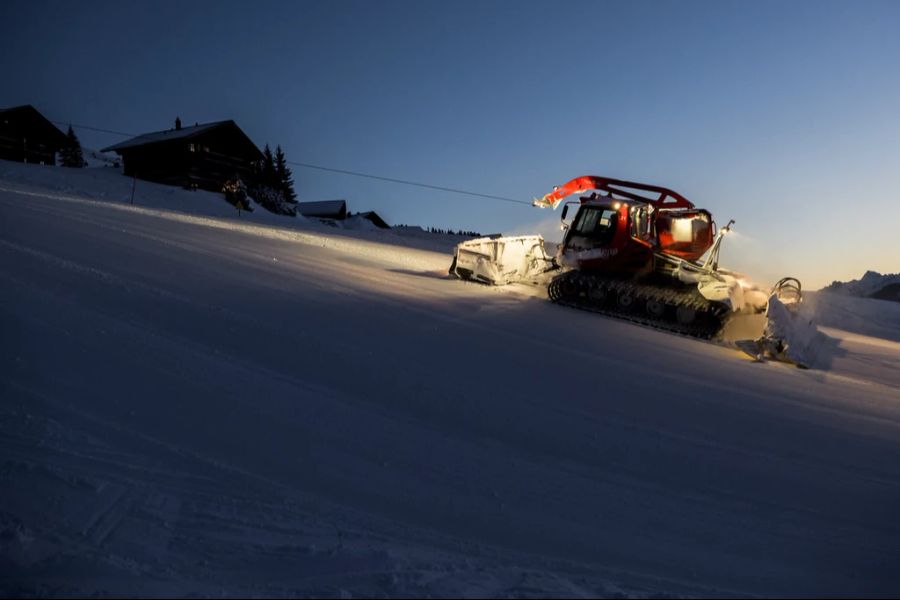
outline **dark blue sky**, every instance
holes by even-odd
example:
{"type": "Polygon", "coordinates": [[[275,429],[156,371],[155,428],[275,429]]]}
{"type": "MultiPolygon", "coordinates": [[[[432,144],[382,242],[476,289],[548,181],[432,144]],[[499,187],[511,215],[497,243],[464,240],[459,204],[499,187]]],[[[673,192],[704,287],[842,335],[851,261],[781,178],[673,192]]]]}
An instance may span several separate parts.
{"type": "MultiPolygon", "coordinates": [[[[0,5],[1,107],[31,102],[51,119],[134,133],[170,128],[177,114],[186,124],[232,118],[259,144],[282,144],[288,159],[528,200],[577,175],[598,174],[670,186],[712,211],[720,222],[735,217],[738,231],[722,259],[763,279],[796,273],[816,287],[835,278],[859,277],[866,268],[900,272],[900,2],[210,2],[5,2],[0,5]]],[[[389,222],[508,232],[550,231],[557,216],[526,206],[376,182],[295,167],[297,190],[302,200],[346,197],[352,210],[377,209],[389,222]]],[[[79,129],[84,145],[98,147],[121,139],[79,129]]]]}

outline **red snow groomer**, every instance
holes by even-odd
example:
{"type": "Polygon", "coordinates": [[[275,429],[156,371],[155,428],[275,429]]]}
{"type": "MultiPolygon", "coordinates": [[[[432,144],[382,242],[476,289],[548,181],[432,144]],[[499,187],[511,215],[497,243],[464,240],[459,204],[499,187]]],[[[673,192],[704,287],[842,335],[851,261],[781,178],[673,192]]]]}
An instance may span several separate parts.
{"type": "MultiPolygon", "coordinates": [[[[534,206],[555,208],[572,194],[584,194],[577,201],[564,202],[561,218],[565,233],[552,266],[564,269],[547,284],[551,301],[701,338],[710,338],[720,331],[726,319],[736,311],[757,312],[765,309],[766,293],[744,294],[741,275],[719,268],[719,251],[723,237],[729,232],[733,221],[718,230],[709,211],[697,207],[682,195],[665,187],[595,176],[582,176],[572,180],[533,202],[534,206]],[[570,223],[566,218],[571,205],[577,205],[577,211],[570,223]]],[[[536,278],[536,274],[550,270],[540,236],[473,240],[459,245],[451,272],[463,278],[492,283],[507,283],[536,278]]],[[[786,287],[795,287],[799,298],[799,283],[792,279],[786,287]]],[[[787,285],[779,281],[780,290],[787,285]]]]}
{"type": "Polygon", "coordinates": [[[536,206],[555,208],[570,195],[591,191],[577,201],[578,209],[570,225],[565,220],[571,202],[565,202],[562,217],[566,233],[557,256],[558,263],[569,270],[551,280],[548,291],[551,299],[556,302],[613,314],[704,338],[710,337],[720,330],[727,315],[744,307],[743,291],[736,274],[719,270],[718,259],[721,242],[733,222],[717,231],[711,213],[697,207],[682,195],[668,188],[596,176],[585,176],[574,179],[534,202],[536,206]],[[698,262],[706,254],[706,260],[698,262]]]}

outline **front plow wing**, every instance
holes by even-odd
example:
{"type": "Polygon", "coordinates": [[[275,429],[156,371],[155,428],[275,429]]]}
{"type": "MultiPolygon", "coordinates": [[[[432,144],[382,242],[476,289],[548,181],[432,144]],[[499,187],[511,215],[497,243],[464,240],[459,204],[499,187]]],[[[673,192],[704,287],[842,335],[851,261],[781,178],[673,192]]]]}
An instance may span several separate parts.
{"type": "Polygon", "coordinates": [[[493,285],[501,285],[532,280],[541,274],[556,268],[555,260],[545,253],[543,238],[539,235],[490,238],[480,238],[463,242],[456,247],[453,262],[449,271],[450,275],[466,280],[471,280],[493,285]]]}

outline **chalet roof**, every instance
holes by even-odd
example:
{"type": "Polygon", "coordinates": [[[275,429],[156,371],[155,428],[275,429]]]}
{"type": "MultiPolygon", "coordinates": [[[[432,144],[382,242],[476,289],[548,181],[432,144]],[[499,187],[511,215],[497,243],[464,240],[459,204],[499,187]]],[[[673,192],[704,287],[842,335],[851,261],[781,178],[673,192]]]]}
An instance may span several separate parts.
{"type": "Polygon", "coordinates": [[[22,112],[26,111],[35,113],[40,114],[40,112],[30,104],[26,104],[28,105],[23,105],[5,108],[0,108],[0,115],[7,113],[22,112]]]}
{"type": "Polygon", "coordinates": [[[22,105],[13,107],[5,108],[0,108],[0,116],[4,113],[23,110],[24,109],[31,109],[36,110],[33,106],[29,105],[22,105]]]}
{"type": "Polygon", "coordinates": [[[15,115],[19,115],[24,118],[31,119],[31,123],[37,125],[47,141],[51,141],[61,145],[65,144],[67,138],[65,134],[34,107],[29,104],[24,105],[0,109],[0,118],[8,118],[15,115]]]}
{"type": "Polygon", "coordinates": [[[328,217],[341,214],[346,212],[346,201],[340,199],[336,200],[305,202],[301,202],[297,204],[297,211],[304,216],[321,217],[328,217]]]}
{"type": "MultiPolygon", "coordinates": [[[[233,120],[220,121],[184,127],[180,129],[171,129],[143,134],[111,146],[102,149],[101,151],[120,151],[126,149],[158,143],[181,139],[190,139],[217,128],[227,126],[232,126],[236,129],[246,138],[246,136],[233,120]]],[[[248,142],[256,149],[256,154],[262,155],[252,142],[247,138],[248,142]]]]}

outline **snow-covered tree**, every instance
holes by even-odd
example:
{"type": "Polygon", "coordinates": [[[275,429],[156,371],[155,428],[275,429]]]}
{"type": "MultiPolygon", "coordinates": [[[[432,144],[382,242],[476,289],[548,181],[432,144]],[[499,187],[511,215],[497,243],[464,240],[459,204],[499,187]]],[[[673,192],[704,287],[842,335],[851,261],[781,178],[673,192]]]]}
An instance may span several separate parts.
{"type": "Polygon", "coordinates": [[[296,203],[292,203],[287,200],[281,190],[277,190],[267,186],[260,186],[251,191],[250,195],[252,196],[253,200],[271,212],[282,215],[291,216],[296,216],[296,203]]]}
{"type": "Polygon", "coordinates": [[[64,146],[60,148],[59,152],[61,165],[66,167],[81,168],[86,165],[83,156],[81,145],[71,125],[69,125],[66,137],[66,142],[64,146]]]}
{"type": "Polygon", "coordinates": [[[296,195],[293,189],[292,173],[288,167],[281,146],[277,146],[274,156],[267,143],[263,152],[263,159],[257,163],[254,167],[248,191],[249,196],[269,211],[280,215],[296,216],[296,195]]]}
{"type": "Polygon", "coordinates": [[[226,200],[231,204],[237,208],[240,214],[240,210],[249,211],[253,210],[248,199],[247,188],[243,181],[239,178],[226,181],[222,190],[225,195],[226,200]]]}

